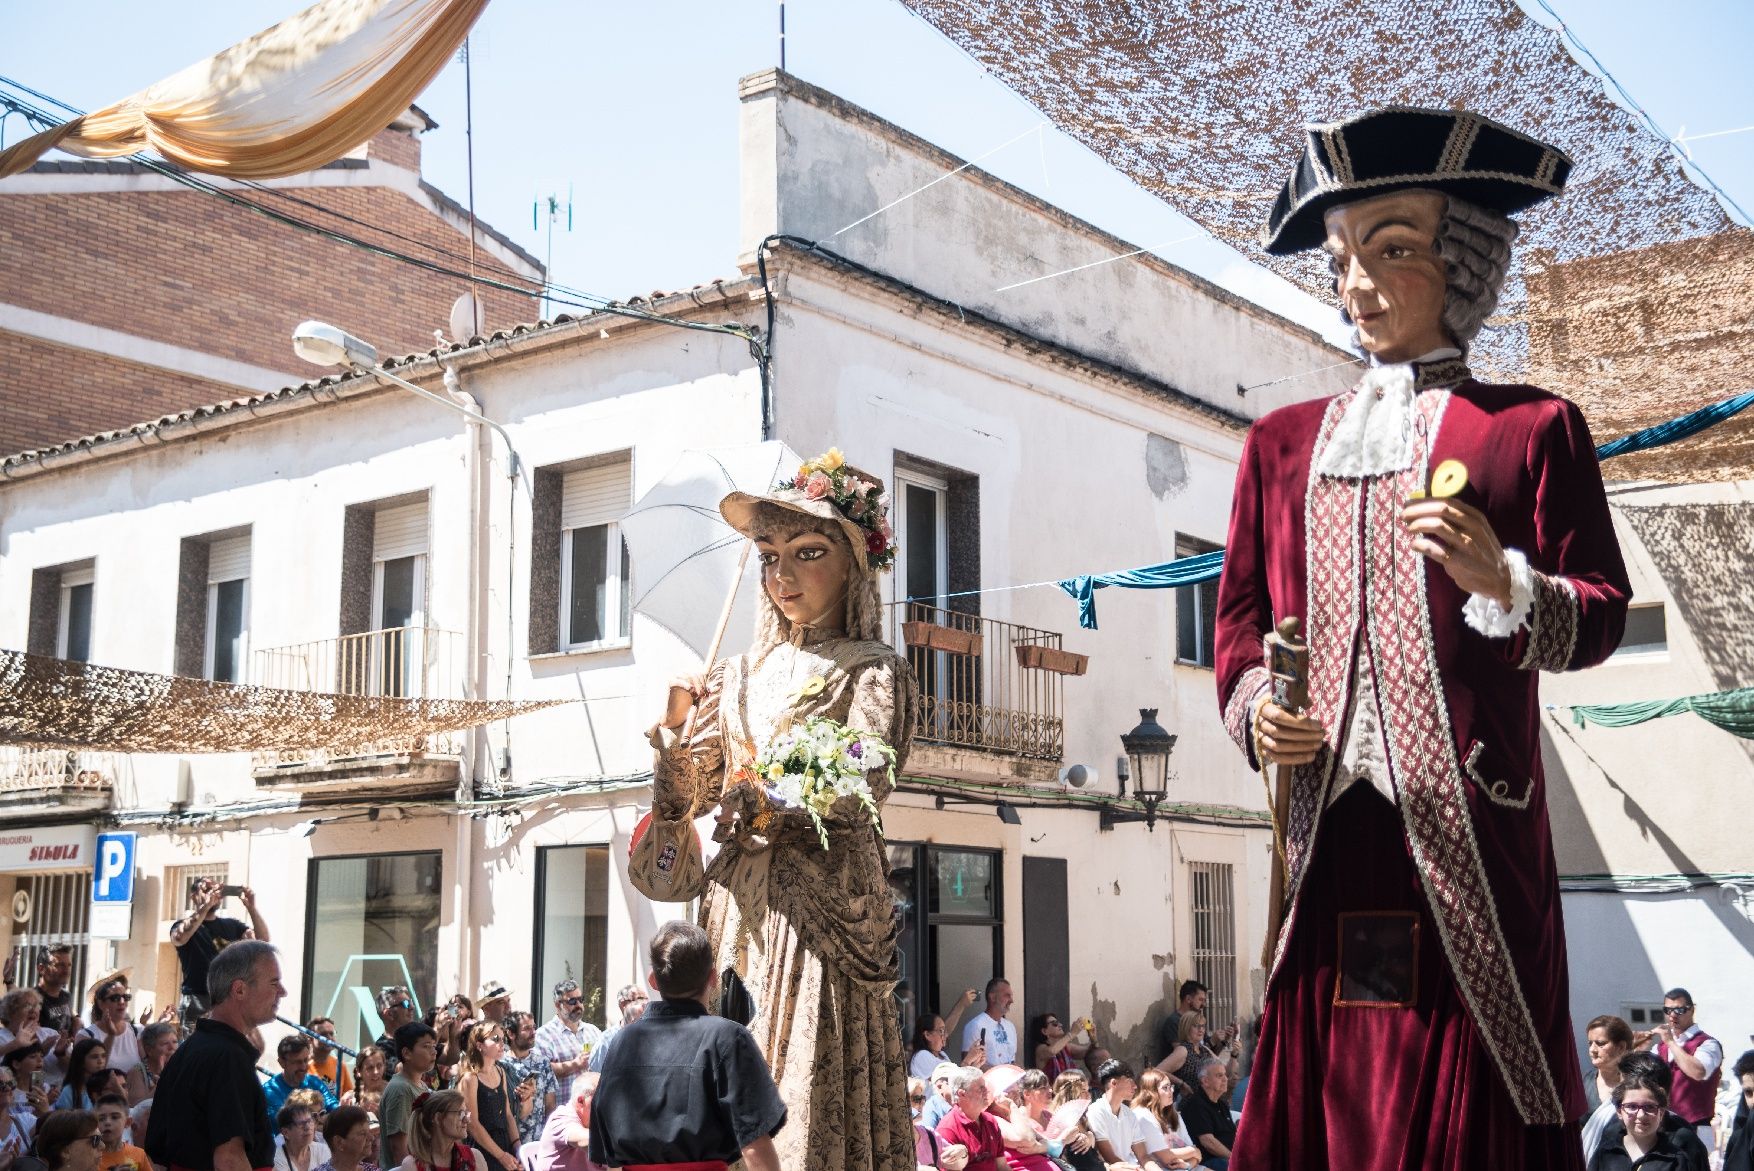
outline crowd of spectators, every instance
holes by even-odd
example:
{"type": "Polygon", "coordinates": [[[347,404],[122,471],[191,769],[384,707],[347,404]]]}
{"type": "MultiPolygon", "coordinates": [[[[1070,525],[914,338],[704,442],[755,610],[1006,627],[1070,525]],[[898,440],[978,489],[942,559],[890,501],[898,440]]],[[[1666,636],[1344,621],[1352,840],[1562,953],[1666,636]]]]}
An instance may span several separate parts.
{"type": "Polygon", "coordinates": [[[1583,1154],[1589,1171],[1618,1171],[1635,1167],[1663,1171],[1754,1171],[1754,1129],[1748,1116],[1754,1105],[1754,1050],[1745,1051],[1726,1071],[1723,1045],[1694,1020],[1697,1006],[1688,990],[1678,986],[1665,992],[1661,1023],[1639,1032],[1617,1015],[1601,1015],[1589,1021],[1584,1031],[1588,1064],[1584,1071],[1585,1094],[1589,1107],[1582,1129],[1583,1154]]]}
{"type": "MultiPolygon", "coordinates": [[[[128,971],[105,972],[86,989],[85,1019],[69,1018],[68,949],[47,947],[37,957],[38,982],[0,999],[0,1171],[252,1171],[591,1171],[633,1162],[742,1162],[754,1171],[775,1167],[772,1140],[786,1112],[748,1031],[711,1014],[718,987],[704,933],[688,924],[666,924],[652,941],[652,990],[629,984],[616,994],[616,1024],[604,1033],[586,1020],[587,994],[570,978],[554,986],[549,1019],[513,1009],[512,991],[495,980],[422,1013],[407,987],[385,987],[376,1000],[384,1032],[355,1055],[336,1043],[334,1022],[321,1016],[273,1045],[275,1072],[264,1070],[263,1034],[284,995],[277,954],[256,929],[215,915],[216,901],[203,889],[192,900],[193,930],[178,924],[186,948],[210,938],[227,942],[193,958],[205,984],[199,997],[184,988],[179,1025],[170,1014],[132,1016],[128,971]],[[709,1104],[683,1091],[703,1071],[736,1092],[709,1104]],[[631,1063],[641,1076],[617,1077],[631,1063]]],[[[1206,987],[1186,981],[1137,1064],[1110,1051],[1091,1019],[1038,1011],[1018,1027],[1012,985],[997,977],[961,996],[947,1015],[921,1014],[911,1035],[908,1094],[920,1171],[1108,1171],[1227,1167],[1239,1125],[1245,1032],[1238,1021],[1210,1027],[1206,987]]],[[[1588,1171],[1754,1171],[1754,1049],[1726,1068],[1722,1044],[1696,1022],[1692,995],[1680,987],[1666,992],[1661,1024],[1640,1032],[1615,1015],[1596,1016],[1585,1028],[1583,1158],[1588,1171]]]]}
{"type": "Polygon", "coordinates": [[[977,999],[971,990],[946,1018],[928,1012],[917,1019],[909,1059],[909,1099],[916,1126],[916,1161],[920,1167],[957,1171],[1111,1171],[1131,1167],[1224,1169],[1237,1130],[1232,1094],[1239,1089],[1241,1033],[1233,1024],[1216,1034],[1217,1051],[1208,1044],[1205,1012],[1208,990],[1196,981],[1185,982],[1141,1074],[1102,1043],[1090,1017],[1064,1020],[1055,1012],[1033,1013],[1021,1034],[1009,1017],[1015,1000],[1009,982],[995,977],[984,989],[984,1010],[962,1026],[960,1051],[953,1055],[945,1048],[958,1016],[977,999]]]}

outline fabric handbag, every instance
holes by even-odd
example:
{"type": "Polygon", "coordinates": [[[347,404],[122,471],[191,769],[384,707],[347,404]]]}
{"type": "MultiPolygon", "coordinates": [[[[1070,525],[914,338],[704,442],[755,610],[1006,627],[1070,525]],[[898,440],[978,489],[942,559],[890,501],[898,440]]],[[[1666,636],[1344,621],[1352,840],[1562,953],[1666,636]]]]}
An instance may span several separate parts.
{"type": "Polygon", "coordinates": [[[702,842],[691,820],[671,821],[658,816],[654,810],[644,815],[634,830],[630,845],[629,876],[634,887],[653,901],[675,903],[699,898],[706,887],[702,842]]]}

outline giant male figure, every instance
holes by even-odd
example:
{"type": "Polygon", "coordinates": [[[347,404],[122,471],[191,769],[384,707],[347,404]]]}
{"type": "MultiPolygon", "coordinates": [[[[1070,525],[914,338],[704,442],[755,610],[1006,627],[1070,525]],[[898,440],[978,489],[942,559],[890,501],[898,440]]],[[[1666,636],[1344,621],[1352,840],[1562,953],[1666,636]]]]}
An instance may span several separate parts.
{"type": "Polygon", "coordinates": [[[1241,460],[1218,605],[1218,689],[1227,729],[1255,764],[1293,767],[1285,835],[1286,911],[1269,971],[1264,1020],[1232,1167],[1236,1171],[1581,1168],[1577,1123],[1585,1107],[1568,1017],[1565,945],[1540,756],[1536,672],[1578,670],[1605,659],[1621,637],[1629,591],[1588,429],[1573,404],[1532,386],[1481,384],[1466,367],[1466,349],[1496,304],[1516,230],[1508,216],[1560,191],[1571,165],[1564,153],[1472,113],[1394,108],[1308,129],[1304,151],[1272,214],[1265,245],[1275,254],[1320,247],[1331,256],[1337,296],[1371,365],[1352,392],[1274,411],[1252,427],[1241,460]],[[1294,714],[1271,701],[1262,638],[1288,615],[1304,619],[1309,647],[1309,710],[1294,714]],[[1436,499],[1430,475],[1441,463],[1467,476],[1459,493],[1436,499]]]}

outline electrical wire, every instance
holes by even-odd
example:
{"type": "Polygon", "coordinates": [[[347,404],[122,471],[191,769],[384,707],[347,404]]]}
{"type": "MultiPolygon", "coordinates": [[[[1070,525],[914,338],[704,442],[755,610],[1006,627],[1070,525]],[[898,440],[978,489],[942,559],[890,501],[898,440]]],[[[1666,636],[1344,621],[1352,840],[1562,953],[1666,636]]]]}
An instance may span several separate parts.
{"type": "MultiPolygon", "coordinates": [[[[642,310],[603,296],[548,282],[515,277],[529,287],[523,287],[495,278],[456,269],[299,218],[295,215],[263,205],[193,174],[143,154],[132,157],[137,164],[190,188],[214,196],[292,228],[453,279],[522,296],[537,296],[546,292],[552,303],[697,331],[734,336],[744,340],[759,363],[763,357],[764,341],[756,330],[734,323],[697,322],[642,310]]],[[[54,115],[17,97],[0,93],[0,104],[47,128],[62,124],[54,115]]],[[[1,83],[78,114],[74,107],[0,74],[1,83]]],[[[248,180],[238,182],[244,188],[280,195],[272,189],[248,180]]],[[[382,228],[385,233],[409,243],[419,243],[382,228]]]]}

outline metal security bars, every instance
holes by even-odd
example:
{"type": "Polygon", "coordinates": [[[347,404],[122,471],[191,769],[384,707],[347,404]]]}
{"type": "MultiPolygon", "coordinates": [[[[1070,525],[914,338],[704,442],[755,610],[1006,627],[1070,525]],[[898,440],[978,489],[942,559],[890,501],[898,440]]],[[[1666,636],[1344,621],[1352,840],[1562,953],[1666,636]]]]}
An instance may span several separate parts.
{"type": "Polygon", "coordinates": [[[1189,872],[1194,978],[1208,988],[1206,1015],[1210,1028],[1219,1028],[1234,1022],[1237,1016],[1237,951],[1234,903],[1234,867],[1229,863],[1189,862],[1189,872]]]}
{"type": "Polygon", "coordinates": [[[913,715],[916,740],[1038,759],[1059,761],[1063,753],[1063,672],[1053,668],[1024,664],[1040,661],[1042,654],[1062,655],[1060,634],[914,602],[891,604],[891,641],[909,661],[919,686],[913,715]]]}
{"type": "Polygon", "coordinates": [[[258,686],[349,695],[441,699],[462,698],[461,637],[458,633],[423,627],[398,627],[260,650],[255,654],[256,680],[258,686]]]}

